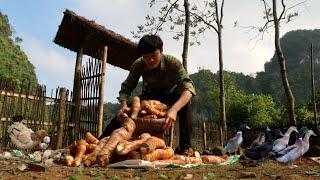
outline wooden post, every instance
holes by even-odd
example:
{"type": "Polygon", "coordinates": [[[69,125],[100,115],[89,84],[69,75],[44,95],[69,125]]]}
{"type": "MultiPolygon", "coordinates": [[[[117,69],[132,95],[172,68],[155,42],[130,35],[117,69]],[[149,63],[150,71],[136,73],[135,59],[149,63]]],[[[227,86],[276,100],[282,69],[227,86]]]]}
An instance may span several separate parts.
{"type": "Polygon", "coordinates": [[[60,94],[59,111],[59,122],[58,129],[57,140],[56,149],[61,149],[62,147],[63,140],[64,134],[65,117],[66,107],[66,90],[65,88],[61,88],[60,91],[59,95],[60,94]]]}
{"type": "Polygon", "coordinates": [[[73,92],[73,99],[74,107],[73,116],[73,120],[76,126],[75,127],[76,132],[75,133],[75,139],[79,139],[80,125],[80,119],[81,101],[81,73],[82,61],[83,53],[83,49],[82,47],[78,50],[76,58],[76,63],[74,75],[73,92]]]}
{"type": "Polygon", "coordinates": [[[99,87],[99,93],[98,110],[98,138],[102,133],[103,131],[102,127],[103,123],[103,108],[104,102],[103,104],[104,95],[105,79],[105,75],[107,59],[107,54],[108,48],[106,45],[103,50],[101,58],[102,62],[102,69],[100,82],[99,87]]]}
{"type": "Polygon", "coordinates": [[[316,92],[315,88],[314,75],[313,57],[313,43],[311,43],[310,52],[310,58],[311,62],[310,65],[311,63],[310,69],[311,67],[311,76],[312,92],[312,101],[313,105],[314,119],[315,126],[317,126],[317,115],[316,100],[316,92]]]}
{"type": "Polygon", "coordinates": [[[174,133],[174,122],[173,122],[171,127],[170,130],[169,144],[170,147],[173,147],[174,133]]]}
{"type": "MultiPolygon", "coordinates": [[[[220,139],[220,143],[223,148],[224,145],[224,140],[222,127],[223,126],[219,125],[220,139]]],[[[225,134],[225,136],[226,136],[226,135],[225,134]]]]}
{"type": "Polygon", "coordinates": [[[203,123],[203,147],[205,151],[207,149],[207,145],[206,132],[206,124],[204,120],[203,123]]]}

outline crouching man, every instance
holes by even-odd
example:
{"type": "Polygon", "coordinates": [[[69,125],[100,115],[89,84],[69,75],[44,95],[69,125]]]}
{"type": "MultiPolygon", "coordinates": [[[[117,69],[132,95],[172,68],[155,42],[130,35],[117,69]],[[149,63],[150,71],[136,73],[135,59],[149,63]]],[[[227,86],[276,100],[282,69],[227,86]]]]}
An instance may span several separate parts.
{"type": "MultiPolygon", "coordinates": [[[[121,84],[121,88],[118,99],[120,103],[120,112],[125,112],[129,109],[127,103],[132,91],[136,86],[141,76],[142,76],[143,82],[142,94],[140,96],[140,100],[158,100],[172,107],[168,111],[165,122],[163,125],[163,130],[169,130],[178,115],[179,119],[179,130],[180,128],[179,144],[176,153],[188,156],[192,156],[193,152],[190,141],[191,137],[191,108],[190,101],[193,96],[196,95],[195,89],[192,81],[179,60],[172,56],[163,54],[163,43],[160,37],[156,35],[145,35],[140,40],[138,44],[138,49],[142,56],[133,63],[129,74],[125,81],[121,84]]],[[[113,130],[120,127],[120,122],[115,118],[113,118],[99,139],[107,136],[111,134],[113,130]]]]}

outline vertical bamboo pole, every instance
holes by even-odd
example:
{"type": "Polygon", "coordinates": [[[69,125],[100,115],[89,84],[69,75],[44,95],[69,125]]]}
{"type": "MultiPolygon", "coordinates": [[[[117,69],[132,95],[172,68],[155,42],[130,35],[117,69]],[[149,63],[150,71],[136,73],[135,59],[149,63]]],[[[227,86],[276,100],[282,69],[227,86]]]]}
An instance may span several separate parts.
{"type": "Polygon", "coordinates": [[[64,126],[65,122],[66,98],[66,88],[61,88],[60,91],[60,95],[59,112],[59,125],[58,129],[57,140],[56,149],[58,149],[62,148],[63,139],[64,135],[64,126]]]}
{"type": "MultiPolygon", "coordinates": [[[[222,127],[219,123],[219,127],[220,139],[220,143],[223,148],[224,144],[223,141],[224,143],[223,139],[224,141],[223,136],[223,132],[222,127]]],[[[227,135],[228,134],[224,135],[227,136],[227,135]]]]}
{"type": "Polygon", "coordinates": [[[312,92],[312,101],[313,105],[314,119],[315,126],[317,126],[317,115],[316,100],[316,92],[315,88],[314,73],[313,58],[313,43],[311,43],[310,52],[310,56],[311,64],[310,62],[311,66],[310,64],[311,72],[311,76],[312,92]]]}
{"type": "Polygon", "coordinates": [[[207,145],[206,132],[206,124],[204,120],[203,125],[203,147],[205,151],[207,149],[207,145]]]}
{"type": "Polygon", "coordinates": [[[169,146],[172,147],[173,147],[174,135],[174,122],[173,122],[171,127],[170,130],[169,146]]]}
{"type": "Polygon", "coordinates": [[[102,133],[103,115],[103,105],[104,93],[105,79],[105,75],[107,59],[107,54],[108,48],[106,45],[103,50],[103,52],[101,57],[102,63],[101,80],[99,86],[99,93],[98,110],[98,135],[99,137],[102,133]]]}
{"type": "Polygon", "coordinates": [[[78,139],[80,127],[80,118],[81,102],[80,97],[81,99],[81,71],[83,52],[83,47],[80,47],[77,53],[76,59],[76,63],[74,75],[73,92],[73,100],[75,107],[74,106],[73,116],[73,120],[76,126],[75,129],[76,130],[75,135],[76,136],[75,139],[78,139]]]}

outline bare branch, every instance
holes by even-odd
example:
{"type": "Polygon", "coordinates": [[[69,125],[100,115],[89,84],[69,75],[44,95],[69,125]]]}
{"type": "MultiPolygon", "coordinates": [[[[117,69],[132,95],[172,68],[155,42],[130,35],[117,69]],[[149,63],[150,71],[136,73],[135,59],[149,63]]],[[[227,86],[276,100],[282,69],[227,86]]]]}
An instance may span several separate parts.
{"type": "Polygon", "coordinates": [[[282,11],[278,19],[278,21],[280,21],[285,13],[286,11],[286,6],[284,2],[284,0],[281,0],[282,7],[282,11]]]}
{"type": "Polygon", "coordinates": [[[179,0],[176,0],[175,2],[171,4],[171,5],[167,11],[164,15],[165,16],[161,17],[162,21],[160,21],[160,22],[157,26],[155,32],[156,30],[155,34],[157,34],[157,32],[158,32],[165,21],[165,19],[166,19],[168,15],[171,10],[179,0]]]}
{"type": "Polygon", "coordinates": [[[223,12],[224,4],[224,0],[222,0],[222,3],[220,9],[220,18],[219,23],[221,24],[223,17],[223,12]]]}
{"type": "MultiPolygon", "coordinates": [[[[206,20],[201,16],[200,16],[197,14],[190,11],[190,14],[195,17],[208,26],[212,28],[217,32],[218,32],[218,29],[214,26],[208,21],[206,20]]],[[[175,9],[181,12],[185,12],[184,11],[176,7],[174,7],[175,9]]]]}

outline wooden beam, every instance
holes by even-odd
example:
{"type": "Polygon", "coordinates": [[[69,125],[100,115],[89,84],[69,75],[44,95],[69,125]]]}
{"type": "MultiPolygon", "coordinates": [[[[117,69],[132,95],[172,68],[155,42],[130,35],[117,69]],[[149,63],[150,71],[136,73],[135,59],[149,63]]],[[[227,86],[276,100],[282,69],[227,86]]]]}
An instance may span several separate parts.
{"type": "Polygon", "coordinates": [[[62,148],[64,133],[65,118],[66,106],[66,90],[65,88],[61,88],[60,91],[60,95],[59,112],[59,122],[57,138],[56,149],[60,149],[62,148]]]}
{"type": "Polygon", "coordinates": [[[206,133],[207,135],[206,130],[206,124],[204,120],[203,124],[203,128],[202,126],[203,132],[203,147],[205,151],[207,148],[207,144],[206,133]]]}
{"type": "MultiPolygon", "coordinates": [[[[29,124],[33,124],[38,125],[42,124],[46,126],[56,126],[56,124],[51,123],[53,122],[47,122],[50,120],[44,120],[43,124],[41,120],[32,120],[34,121],[31,123],[27,123],[32,121],[31,120],[25,119],[22,120],[23,123],[28,125],[29,124]]],[[[7,117],[1,117],[0,120],[2,122],[10,122],[12,121],[11,118],[7,117]]],[[[71,127],[75,127],[75,124],[73,123],[68,123],[67,127],[68,126],[71,127]]]]}
{"type": "Polygon", "coordinates": [[[102,69],[100,82],[99,87],[99,93],[98,110],[98,137],[102,134],[103,128],[102,130],[103,120],[103,105],[104,93],[105,79],[105,75],[107,60],[107,54],[108,48],[106,45],[103,50],[102,57],[101,55],[102,65],[102,69]]]}
{"type": "Polygon", "coordinates": [[[81,104],[81,75],[83,52],[83,47],[80,47],[77,53],[76,59],[76,63],[74,75],[73,92],[73,102],[75,105],[72,117],[73,117],[73,121],[76,125],[76,131],[74,134],[77,136],[74,138],[78,139],[79,131],[79,127],[81,104]]]}

